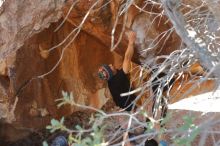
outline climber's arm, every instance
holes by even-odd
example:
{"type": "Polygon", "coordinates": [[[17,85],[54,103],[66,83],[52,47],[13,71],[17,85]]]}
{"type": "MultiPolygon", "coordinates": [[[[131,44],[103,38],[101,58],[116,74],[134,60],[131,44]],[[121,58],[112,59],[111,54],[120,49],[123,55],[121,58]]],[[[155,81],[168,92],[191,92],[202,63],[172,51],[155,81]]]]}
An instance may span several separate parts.
{"type": "Polygon", "coordinates": [[[125,51],[125,56],[123,62],[123,67],[122,67],[124,72],[127,73],[129,73],[130,69],[131,60],[134,53],[134,44],[136,37],[136,33],[132,31],[130,33],[129,31],[128,38],[129,41],[128,46],[126,52],[125,51]]]}

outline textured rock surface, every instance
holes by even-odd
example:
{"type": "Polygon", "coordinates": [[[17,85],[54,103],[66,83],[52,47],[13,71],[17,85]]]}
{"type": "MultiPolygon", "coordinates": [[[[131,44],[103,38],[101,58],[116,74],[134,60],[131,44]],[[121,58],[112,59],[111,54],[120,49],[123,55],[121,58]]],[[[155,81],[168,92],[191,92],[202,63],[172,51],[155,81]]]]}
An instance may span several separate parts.
{"type": "MultiPolygon", "coordinates": [[[[15,111],[16,119],[13,123],[14,128],[24,129],[24,131],[28,131],[27,129],[37,129],[44,128],[46,123],[48,123],[50,118],[54,117],[59,119],[61,115],[67,115],[76,110],[77,109],[71,109],[67,107],[60,110],[56,109],[56,104],[54,100],[61,97],[61,90],[73,92],[76,102],[81,104],[90,105],[90,104],[98,108],[105,102],[105,89],[102,84],[100,84],[97,78],[97,70],[101,63],[109,63],[114,62],[114,55],[111,54],[105,46],[99,44],[94,37],[93,37],[82,31],[75,41],[66,50],[58,68],[52,73],[42,79],[38,78],[30,81],[31,79],[48,72],[56,63],[61,54],[62,47],[56,49],[49,54],[48,58],[43,58],[40,53],[42,48],[46,50],[62,40],[74,27],[67,22],[57,33],[53,33],[56,25],[52,25],[50,28],[45,30],[26,41],[16,54],[15,67],[15,75],[13,79],[13,85],[11,89],[18,97],[18,103],[15,111]]],[[[14,134],[7,135],[3,127],[1,132],[6,138],[10,138],[14,134]]]]}
{"type": "Polygon", "coordinates": [[[33,1],[29,0],[24,0],[18,1],[8,0],[3,3],[3,4],[1,8],[0,23],[0,30],[1,28],[0,37],[0,57],[1,59],[5,58],[9,55],[14,52],[23,45],[23,44],[26,39],[48,27],[51,22],[55,22],[56,21],[60,18],[62,13],[61,9],[64,4],[64,1],[62,0],[55,1],[53,0],[44,1],[40,0],[33,1]]]}
{"type": "MultiPolygon", "coordinates": [[[[49,26],[51,22],[59,21],[62,13],[61,9],[65,2],[61,0],[57,1],[50,0],[46,1],[36,0],[37,1],[26,0],[16,1],[6,0],[0,8],[0,59],[0,81],[1,83],[0,88],[1,88],[0,95],[0,117],[3,118],[7,122],[11,122],[15,120],[14,112],[17,113],[17,108],[15,109],[17,102],[20,99],[14,97],[13,94],[15,91],[15,69],[16,51],[23,45],[25,40],[26,40],[35,34],[38,33],[49,26]]],[[[0,125],[1,134],[6,131],[0,125]]],[[[12,131],[7,133],[13,133],[12,131]]],[[[16,131],[14,134],[16,135],[16,131]]]]}

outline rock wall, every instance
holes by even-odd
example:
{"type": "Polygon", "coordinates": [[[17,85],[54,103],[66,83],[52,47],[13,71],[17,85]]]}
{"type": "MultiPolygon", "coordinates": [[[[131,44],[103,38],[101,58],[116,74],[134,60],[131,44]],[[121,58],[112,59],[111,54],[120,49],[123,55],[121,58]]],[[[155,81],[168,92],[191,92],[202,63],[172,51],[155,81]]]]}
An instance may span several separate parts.
{"type": "Polygon", "coordinates": [[[4,59],[9,56],[22,46],[25,40],[29,38],[34,34],[41,32],[41,31],[49,26],[51,22],[55,22],[61,18],[62,13],[61,9],[64,5],[64,1],[63,0],[55,1],[51,0],[45,1],[38,0],[34,1],[28,0],[15,1],[11,0],[6,0],[8,1],[4,1],[3,5],[1,6],[0,15],[0,30],[1,28],[0,37],[0,56],[1,60],[4,59]]]}
{"type": "MultiPolygon", "coordinates": [[[[35,78],[38,76],[47,73],[57,62],[61,54],[63,48],[61,47],[57,48],[53,51],[50,52],[47,58],[41,56],[42,49],[47,49],[52,47],[63,40],[64,37],[68,35],[70,31],[74,28],[71,24],[65,23],[63,27],[56,33],[53,32],[57,25],[53,24],[47,29],[25,41],[24,45],[17,51],[16,55],[13,80],[11,79],[8,84],[12,84],[9,90],[13,91],[13,97],[15,94],[18,98],[18,102],[15,111],[15,120],[12,124],[14,129],[22,129],[29,132],[33,129],[37,129],[44,128],[52,117],[59,118],[63,115],[67,115],[76,110],[68,107],[58,110],[54,99],[61,98],[61,91],[73,92],[75,100],[78,103],[86,105],[92,105],[95,107],[99,108],[106,102],[105,95],[105,88],[97,77],[97,68],[103,63],[114,63],[115,58],[120,60],[120,57],[113,54],[95,38],[85,32],[82,31],[73,43],[67,48],[57,69],[47,76],[43,78],[35,78]]],[[[6,126],[1,129],[1,135],[4,135],[4,138],[9,139],[19,138],[19,136],[8,133],[5,130],[6,126]]]]}
{"type": "MultiPolygon", "coordinates": [[[[179,38],[175,32],[171,32],[169,36],[163,38],[161,34],[164,33],[172,27],[172,26],[169,22],[165,16],[150,15],[149,13],[144,13],[134,6],[130,6],[127,12],[127,18],[128,19],[124,20],[124,15],[120,16],[117,21],[116,18],[119,12],[119,8],[122,3],[121,1],[112,1],[108,6],[105,1],[99,1],[96,7],[96,11],[92,11],[82,26],[81,29],[85,31],[95,37],[108,48],[111,46],[111,37],[112,29],[115,29],[114,34],[114,43],[120,42],[116,48],[115,47],[115,52],[123,56],[128,42],[125,31],[131,29],[137,32],[137,39],[135,45],[136,51],[133,58],[134,62],[139,64],[143,62],[146,58],[151,59],[153,55],[149,55],[147,54],[161,55],[165,55],[169,54],[174,50],[178,49],[181,42],[179,38]],[[146,52],[143,54],[139,52],[147,48],[151,48],[151,50],[146,52]],[[155,42],[149,41],[157,39],[155,42]],[[120,35],[123,37],[120,40],[120,35]],[[99,7],[104,6],[106,7],[99,7]],[[117,25],[114,24],[117,23],[117,25]]],[[[88,3],[85,1],[80,1],[68,16],[67,21],[78,28],[84,18],[82,14],[86,14],[90,9],[96,1],[93,0],[88,3]]],[[[144,9],[157,13],[161,13],[161,8],[153,6],[149,4],[150,5],[146,5],[144,9]]],[[[64,15],[67,15],[70,8],[72,4],[71,1],[68,1],[64,8],[64,15]]],[[[142,8],[144,5],[144,0],[139,0],[136,4],[142,8]]]]}

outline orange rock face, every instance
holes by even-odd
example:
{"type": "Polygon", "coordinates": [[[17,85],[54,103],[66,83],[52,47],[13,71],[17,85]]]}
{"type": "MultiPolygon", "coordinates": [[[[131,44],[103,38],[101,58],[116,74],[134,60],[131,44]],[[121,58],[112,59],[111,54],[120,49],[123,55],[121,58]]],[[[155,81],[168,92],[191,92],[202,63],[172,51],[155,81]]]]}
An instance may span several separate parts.
{"type": "MultiPolygon", "coordinates": [[[[68,21],[57,33],[53,32],[57,25],[53,24],[50,28],[45,30],[26,41],[23,47],[20,48],[16,54],[16,58],[14,72],[15,70],[14,80],[10,80],[8,84],[12,84],[11,88],[12,94],[18,96],[18,103],[16,107],[15,114],[16,119],[12,124],[14,128],[18,127],[39,129],[44,128],[52,117],[59,118],[63,115],[67,115],[79,109],[67,107],[58,110],[56,106],[55,100],[62,97],[61,92],[64,91],[72,92],[76,102],[85,105],[92,105],[95,107],[99,108],[106,102],[105,89],[102,82],[101,83],[97,77],[97,71],[99,66],[103,63],[114,63],[115,57],[112,53],[95,38],[88,34],[82,31],[75,40],[65,51],[63,57],[62,55],[62,47],[59,47],[48,53],[48,57],[42,57],[41,53],[42,49],[47,50],[63,40],[64,37],[68,35],[70,31],[74,28],[68,21]],[[54,71],[43,78],[36,78],[50,71],[57,62],[61,56],[62,59],[58,66],[54,71]]],[[[20,137],[6,132],[4,128],[1,132],[6,139],[13,140],[20,137]]]]}

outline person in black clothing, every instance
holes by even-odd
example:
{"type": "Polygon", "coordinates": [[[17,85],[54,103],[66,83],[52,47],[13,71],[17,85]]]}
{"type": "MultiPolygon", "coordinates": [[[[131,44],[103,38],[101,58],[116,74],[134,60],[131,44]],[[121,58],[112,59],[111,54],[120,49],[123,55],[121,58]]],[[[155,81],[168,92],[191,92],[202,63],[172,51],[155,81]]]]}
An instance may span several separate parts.
{"type": "Polygon", "coordinates": [[[123,62],[122,69],[116,69],[112,64],[108,65],[102,65],[99,69],[98,74],[101,79],[109,81],[108,82],[108,86],[113,99],[117,106],[126,110],[127,111],[131,111],[134,105],[134,104],[131,102],[135,100],[136,96],[132,94],[132,95],[125,96],[121,97],[121,94],[124,93],[128,92],[132,90],[130,83],[130,81],[127,75],[129,74],[131,62],[131,59],[134,53],[134,44],[136,37],[136,33],[132,31],[131,30],[128,34],[128,38],[129,42],[128,45],[123,62]]]}
{"type": "MultiPolygon", "coordinates": [[[[136,98],[137,97],[133,94],[126,96],[121,96],[122,93],[126,93],[127,92],[132,91],[132,89],[128,75],[130,70],[131,60],[134,53],[134,44],[136,37],[136,33],[131,31],[128,34],[128,38],[129,42],[128,45],[123,62],[122,69],[116,69],[112,64],[108,65],[105,64],[100,67],[98,73],[99,77],[104,80],[107,80],[108,84],[108,87],[113,98],[113,100],[117,106],[124,109],[129,112],[135,107],[135,104],[133,102],[136,98]]],[[[151,145],[152,146],[157,146],[158,144],[156,140],[153,139],[145,141],[145,145],[147,146],[151,145]]],[[[125,132],[123,135],[123,140],[127,139],[129,132],[125,132]]],[[[126,146],[131,146],[136,145],[127,141],[126,146]]]]}

